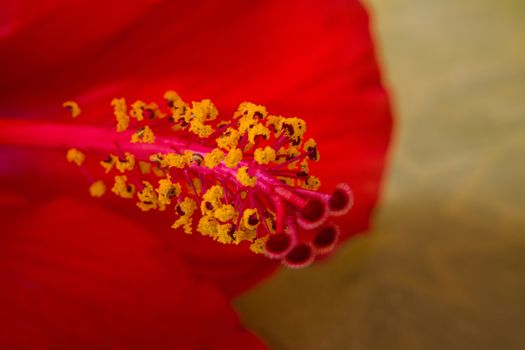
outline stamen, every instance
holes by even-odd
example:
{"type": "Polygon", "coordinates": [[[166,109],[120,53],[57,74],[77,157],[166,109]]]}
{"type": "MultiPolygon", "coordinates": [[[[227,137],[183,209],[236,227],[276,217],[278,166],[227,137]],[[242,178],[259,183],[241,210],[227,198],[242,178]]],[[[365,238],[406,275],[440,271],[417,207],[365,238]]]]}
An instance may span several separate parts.
{"type": "Polygon", "coordinates": [[[91,185],[89,188],[90,195],[93,197],[99,198],[103,196],[106,192],[106,187],[105,183],[101,180],[99,180],[95,182],[91,184],[91,185]]]}
{"type": "MultiPolygon", "coordinates": [[[[33,122],[0,120],[0,144],[47,147],[67,150],[66,158],[87,174],[90,196],[104,197],[107,185],[116,196],[133,200],[142,211],[165,210],[175,217],[172,228],[182,230],[188,234],[198,232],[223,244],[238,244],[247,240],[251,250],[282,261],[286,266],[297,267],[308,265],[318,254],[325,254],[334,248],[340,232],[328,217],[343,215],[352,207],[353,199],[350,188],[344,184],[337,186],[331,195],[316,191],[321,181],[309,172],[309,161],[319,161],[318,146],[313,139],[304,140],[307,124],[301,119],[269,115],[265,107],[248,102],[241,103],[231,119],[221,119],[214,104],[208,99],[190,103],[185,103],[175,91],[169,91],[164,94],[165,104],[148,103],[138,100],[128,106],[124,97],[111,100],[116,121],[115,129],[110,130],[102,126],[42,124],[33,122]]],[[[63,104],[74,115],[81,110],[74,102],[70,101],[63,104]]]]}
{"type": "Polygon", "coordinates": [[[85,159],[86,158],[84,153],[80,151],[75,148],[72,148],[67,151],[66,157],[69,162],[73,162],[74,163],[78,166],[82,165],[85,159]]]}
{"type": "Polygon", "coordinates": [[[76,118],[81,114],[81,110],[76,102],[72,101],[67,101],[62,104],[62,106],[65,108],[70,112],[72,117],[75,118],[76,118]]]}

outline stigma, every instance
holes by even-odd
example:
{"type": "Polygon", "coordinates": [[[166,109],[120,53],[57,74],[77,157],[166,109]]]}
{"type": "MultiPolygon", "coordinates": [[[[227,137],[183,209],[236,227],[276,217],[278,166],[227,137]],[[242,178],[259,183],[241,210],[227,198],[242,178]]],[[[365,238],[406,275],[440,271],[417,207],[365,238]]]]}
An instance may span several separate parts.
{"type": "MultiPolygon", "coordinates": [[[[112,130],[91,128],[84,134],[85,141],[72,142],[66,155],[68,161],[88,172],[89,192],[95,198],[112,196],[135,202],[138,211],[163,211],[174,219],[172,228],[190,234],[198,233],[223,244],[248,246],[254,253],[263,254],[293,268],[306,266],[316,259],[316,256],[330,253],[336,245],[340,232],[332,217],[345,215],[354,203],[350,186],[340,183],[331,194],[317,192],[322,181],[309,172],[309,163],[321,160],[317,143],[311,138],[305,138],[307,126],[301,118],[270,115],[265,107],[250,102],[242,102],[231,118],[222,118],[210,99],[187,103],[174,90],[166,92],[162,103],[134,101],[130,104],[123,97],[112,101],[115,124],[112,130]]],[[[63,105],[77,117],[81,108],[70,100],[63,105]]],[[[78,140],[84,139],[80,131],[78,140]]]]}

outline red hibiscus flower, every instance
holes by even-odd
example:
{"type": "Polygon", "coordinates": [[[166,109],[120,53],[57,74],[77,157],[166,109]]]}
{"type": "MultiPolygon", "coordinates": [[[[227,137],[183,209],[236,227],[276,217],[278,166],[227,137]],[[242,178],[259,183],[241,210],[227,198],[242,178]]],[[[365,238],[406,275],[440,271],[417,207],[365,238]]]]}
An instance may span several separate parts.
{"type": "MultiPolygon", "coordinates": [[[[219,2],[139,1],[124,2],[6,1],[0,20],[0,110],[4,131],[12,124],[44,122],[71,124],[61,106],[64,101],[74,99],[82,108],[81,123],[105,125],[112,119],[110,102],[114,96],[155,101],[172,87],[190,101],[211,97],[221,113],[232,114],[240,101],[251,101],[265,105],[273,113],[301,116],[307,123],[309,132],[317,141],[323,160],[310,168],[323,182],[321,189],[331,190],[343,181],[351,185],[355,200],[353,210],[339,221],[342,239],[365,230],[377,198],[391,126],[388,98],[382,86],[368,28],[368,17],[358,1],[262,1],[250,2],[232,0],[219,2]]],[[[84,181],[65,161],[63,153],[48,147],[23,147],[47,142],[45,132],[31,136],[41,140],[12,140],[8,131],[0,132],[0,172],[0,209],[5,230],[1,235],[0,274],[5,282],[0,294],[1,314],[0,344],[20,348],[102,347],[251,348],[264,347],[255,337],[243,330],[227,301],[273,271],[277,265],[269,259],[233,245],[222,245],[196,234],[189,236],[170,229],[170,219],[164,213],[143,215],[135,207],[89,198],[84,181]]]]}

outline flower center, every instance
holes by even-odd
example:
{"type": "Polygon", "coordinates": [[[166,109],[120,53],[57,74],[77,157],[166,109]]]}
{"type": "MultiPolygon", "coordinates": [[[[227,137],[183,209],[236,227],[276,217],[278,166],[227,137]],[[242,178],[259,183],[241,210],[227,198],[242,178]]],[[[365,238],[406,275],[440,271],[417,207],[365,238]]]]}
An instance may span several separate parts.
{"type": "MultiPolygon", "coordinates": [[[[119,197],[132,200],[141,211],[169,211],[175,220],[171,228],[180,229],[189,234],[196,231],[223,244],[237,244],[247,240],[255,253],[262,253],[295,267],[306,265],[314,258],[313,244],[317,248],[332,245],[337,235],[335,229],[323,228],[314,235],[306,233],[326,224],[330,216],[342,215],[351,205],[351,193],[348,185],[339,185],[332,196],[317,192],[321,180],[309,173],[309,162],[320,160],[317,145],[313,139],[305,139],[306,123],[301,119],[269,115],[265,107],[248,102],[241,103],[231,119],[221,118],[213,103],[207,99],[186,104],[174,91],[167,91],[162,104],[135,101],[130,106],[123,97],[112,100],[116,124],[114,129],[78,124],[70,125],[4,120],[0,120],[0,144],[35,146],[61,149],[67,145],[66,159],[82,169],[89,183],[89,193],[94,197],[104,197],[108,191],[119,197]]],[[[72,100],[63,104],[77,122],[82,120],[80,107],[72,100]]]]}

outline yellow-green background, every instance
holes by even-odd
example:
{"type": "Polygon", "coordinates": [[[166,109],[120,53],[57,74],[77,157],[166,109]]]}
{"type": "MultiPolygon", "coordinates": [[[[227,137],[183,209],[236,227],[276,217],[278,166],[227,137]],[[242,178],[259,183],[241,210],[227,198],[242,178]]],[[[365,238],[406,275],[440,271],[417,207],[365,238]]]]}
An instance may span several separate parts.
{"type": "Polygon", "coordinates": [[[375,214],[372,234],[347,243],[327,262],[300,271],[283,270],[276,276],[237,300],[236,305],[244,321],[274,349],[525,349],[525,0],[368,0],[379,56],[383,65],[385,81],[392,91],[397,123],[383,199],[375,214]]]}

